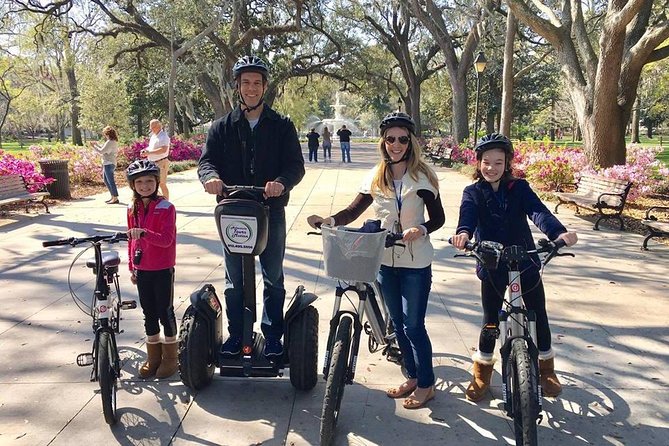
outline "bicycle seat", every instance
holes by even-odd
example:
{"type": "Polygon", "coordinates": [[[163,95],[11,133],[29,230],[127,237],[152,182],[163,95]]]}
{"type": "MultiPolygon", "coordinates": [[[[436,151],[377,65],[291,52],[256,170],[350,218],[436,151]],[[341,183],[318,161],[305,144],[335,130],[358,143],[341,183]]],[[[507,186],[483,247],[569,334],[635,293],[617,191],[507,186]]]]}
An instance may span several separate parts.
{"type": "MultiPolygon", "coordinates": [[[[117,251],[106,251],[102,253],[102,261],[104,267],[114,267],[120,265],[120,259],[119,255],[117,251]]],[[[96,264],[95,257],[89,258],[86,262],[86,266],[89,268],[95,268],[96,264]]]]}

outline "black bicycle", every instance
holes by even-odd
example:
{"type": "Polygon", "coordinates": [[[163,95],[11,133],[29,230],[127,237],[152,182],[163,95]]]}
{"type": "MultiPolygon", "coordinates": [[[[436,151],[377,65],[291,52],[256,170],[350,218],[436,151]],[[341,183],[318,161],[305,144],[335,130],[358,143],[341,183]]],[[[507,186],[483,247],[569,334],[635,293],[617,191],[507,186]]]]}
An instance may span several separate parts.
{"type": "Polygon", "coordinates": [[[323,239],[326,275],[339,280],[335,293],[335,298],[328,338],[323,371],[326,386],[321,416],[320,437],[321,446],[330,446],[333,442],[345,386],[353,383],[361,338],[363,329],[368,336],[368,348],[371,353],[381,350],[383,355],[390,361],[398,364],[403,367],[403,359],[397,342],[394,328],[389,316],[376,276],[379,270],[384,248],[399,244],[403,234],[392,234],[385,230],[378,232],[367,233],[343,227],[332,228],[327,226],[320,226],[323,239]],[[347,297],[353,309],[349,310],[342,310],[342,297],[347,297]],[[347,292],[355,293],[357,297],[357,305],[348,297],[347,292]]]}
{"type": "Polygon", "coordinates": [[[522,246],[515,245],[506,247],[499,243],[490,241],[484,241],[473,243],[467,242],[465,246],[466,254],[460,254],[455,257],[470,256],[475,257],[483,267],[489,270],[495,270],[500,263],[508,265],[508,299],[504,297],[504,307],[500,312],[500,327],[497,336],[501,335],[502,381],[503,402],[506,415],[514,420],[514,432],[517,446],[537,446],[537,423],[541,421],[542,395],[539,377],[539,354],[537,346],[536,317],[534,312],[525,308],[522,296],[520,265],[533,255],[546,254],[540,261],[542,270],[555,256],[575,256],[570,253],[558,253],[559,249],[566,246],[563,240],[552,242],[542,238],[538,243],[539,249],[527,250],[522,246]]]}
{"type": "Polygon", "coordinates": [[[121,365],[115,335],[120,333],[121,309],[133,309],[137,307],[135,300],[121,301],[118,270],[120,263],[118,251],[102,251],[102,242],[112,244],[127,240],[127,233],[119,232],[109,235],[98,235],[80,238],[70,237],[70,238],[42,242],[44,247],[69,245],[73,247],[85,243],[90,244],[89,248],[93,247],[94,257],[86,260],[86,266],[92,269],[95,276],[95,288],[90,304],[77,296],[71,284],[71,272],[76,262],[88,249],[81,251],[73,260],[68,272],[68,285],[70,293],[77,307],[92,318],[92,327],[95,333],[91,352],[77,355],[77,366],[92,366],[90,381],[99,381],[104,418],[109,425],[116,424],[116,399],[117,383],[120,378],[121,365]]]}

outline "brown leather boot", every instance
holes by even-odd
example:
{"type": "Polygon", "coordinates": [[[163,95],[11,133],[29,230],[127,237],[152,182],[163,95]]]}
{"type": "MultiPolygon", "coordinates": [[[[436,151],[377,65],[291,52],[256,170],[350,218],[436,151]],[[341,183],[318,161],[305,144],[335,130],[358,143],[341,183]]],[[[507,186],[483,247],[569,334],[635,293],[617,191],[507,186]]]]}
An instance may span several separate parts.
{"type": "Polygon", "coordinates": [[[481,362],[474,360],[473,377],[466,391],[466,398],[471,401],[477,402],[484,398],[486,392],[490,385],[491,378],[494,367],[494,361],[489,361],[481,362]]]}
{"type": "Polygon", "coordinates": [[[139,376],[142,378],[149,378],[155,375],[156,371],[159,367],[161,363],[162,351],[162,345],[160,342],[152,343],[146,342],[147,355],[147,359],[145,363],[140,367],[139,372],[139,376]]]}
{"type": "Polygon", "coordinates": [[[543,396],[550,397],[556,397],[561,393],[562,387],[554,371],[554,358],[543,360],[539,360],[540,377],[541,385],[543,392],[543,396]]]}
{"type": "Polygon", "coordinates": [[[162,360],[156,372],[156,378],[162,379],[163,378],[167,378],[173,375],[178,369],[177,356],[178,342],[174,342],[169,344],[163,343],[162,346],[162,360]]]}

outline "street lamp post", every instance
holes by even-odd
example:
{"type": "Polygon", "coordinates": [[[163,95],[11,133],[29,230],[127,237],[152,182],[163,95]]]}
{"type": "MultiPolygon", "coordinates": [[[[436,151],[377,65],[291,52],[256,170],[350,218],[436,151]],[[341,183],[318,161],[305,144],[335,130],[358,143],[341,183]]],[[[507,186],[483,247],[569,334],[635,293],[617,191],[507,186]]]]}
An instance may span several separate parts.
{"type": "Polygon", "coordinates": [[[398,96],[397,105],[397,112],[401,112],[402,110],[402,101],[401,96],[398,96]]]}
{"type": "Polygon", "coordinates": [[[480,79],[482,74],[485,69],[487,61],[482,51],[480,51],[477,56],[474,62],[477,77],[476,90],[475,120],[474,135],[474,142],[476,143],[478,137],[479,117],[479,106],[480,84],[480,79]]]}

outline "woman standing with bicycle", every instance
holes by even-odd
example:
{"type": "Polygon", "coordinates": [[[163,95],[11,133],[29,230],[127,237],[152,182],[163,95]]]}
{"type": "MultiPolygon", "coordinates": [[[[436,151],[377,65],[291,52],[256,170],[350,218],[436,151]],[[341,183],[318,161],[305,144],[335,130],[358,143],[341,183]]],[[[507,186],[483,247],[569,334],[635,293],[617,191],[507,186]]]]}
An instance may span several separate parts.
{"type": "Polygon", "coordinates": [[[314,214],[307,219],[312,228],[322,223],[332,225],[345,225],[354,221],[371,205],[383,228],[395,233],[403,234],[404,247],[396,246],[386,249],[378,279],[393,323],[397,330],[397,340],[404,358],[408,379],[398,387],[386,390],[390,398],[405,398],[403,406],[408,409],[420,408],[435,396],[435,379],[432,362],[432,346],[425,327],[425,317],[431,285],[431,264],[433,256],[433,248],[428,235],[443,225],[445,220],[436,174],[421,158],[420,146],[415,136],[415,124],[409,115],[395,111],[384,118],[380,126],[382,138],[379,142],[380,161],[371,171],[353,202],[345,209],[326,219],[314,214]],[[427,208],[429,220],[425,222],[424,213],[427,208]]]}
{"type": "Polygon", "coordinates": [[[144,324],[147,337],[147,361],[139,368],[139,375],[143,378],[153,377],[164,378],[172,376],[177,371],[177,327],[173,304],[174,280],[174,270],[176,255],[176,209],[170,202],[157,194],[160,177],[160,170],[154,162],[146,160],[136,160],[127,167],[127,176],[130,187],[133,191],[133,199],[127,213],[129,262],[132,283],[137,285],[140,302],[145,318],[144,324]],[[165,339],[160,343],[160,325],[162,325],[165,339]]]}
{"type": "MultiPolygon", "coordinates": [[[[519,245],[528,250],[536,249],[528,223],[528,217],[551,240],[562,239],[569,247],[577,242],[577,233],[570,233],[546,207],[530,187],[526,180],[514,178],[511,168],[514,153],[512,144],[507,137],[494,133],[480,139],[475,148],[477,167],[474,177],[475,183],[465,188],[461,202],[459,220],[455,235],[451,239],[452,245],[461,250],[473,235],[477,241],[486,240],[501,243],[505,246],[519,245]]],[[[481,281],[481,296],[484,315],[478,350],[474,356],[473,378],[466,391],[466,398],[475,402],[481,400],[489,387],[494,365],[493,353],[499,329],[499,315],[508,281],[508,272],[505,266],[500,266],[494,271],[488,271],[477,264],[477,275],[481,281]]],[[[554,353],[551,346],[551,334],[546,309],[545,294],[540,274],[540,263],[535,255],[522,264],[521,284],[525,306],[536,313],[536,321],[541,385],[545,396],[554,397],[561,393],[561,385],[554,371],[554,353]]]]}

